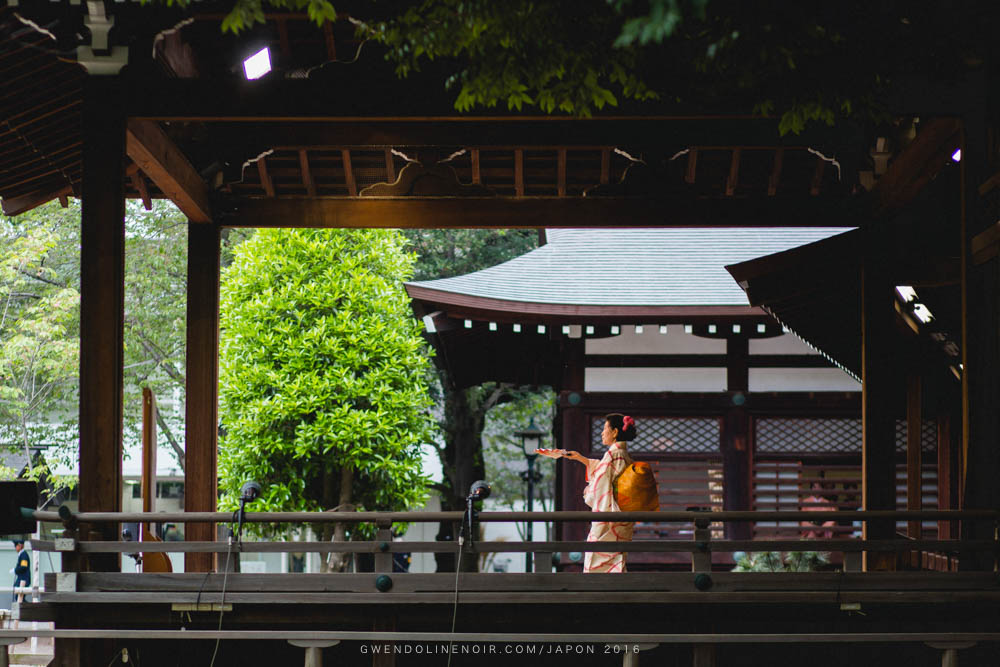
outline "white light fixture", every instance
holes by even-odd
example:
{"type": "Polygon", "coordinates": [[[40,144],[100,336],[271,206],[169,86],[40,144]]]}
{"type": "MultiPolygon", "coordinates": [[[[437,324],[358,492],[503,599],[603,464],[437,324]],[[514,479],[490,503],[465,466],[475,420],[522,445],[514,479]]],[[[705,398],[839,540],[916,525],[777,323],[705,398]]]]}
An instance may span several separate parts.
{"type": "Polygon", "coordinates": [[[570,333],[570,326],[568,325],[563,325],[562,328],[562,334],[565,335],[569,335],[570,333]]]}
{"type": "Polygon", "coordinates": [[[642,334],[644,331],[643,325],[635,325],[634,330],[636,335],[642,334]]]}
{"type": "Polygon", "coordinates": [[[497,331],[498,327],[497,323],[495,322],[490,322],[488,326],[489,330],[492,331],[497,331]]]}
{"type": "Polygon", "coordinates": [[[467,330],[472,328],[472,321],[469,319],[465,319],[464,322],[464,326],[467,330]]]}
{"type": "Polygon", "coordinates": [[[904,303],[908,303],[917,299],[917,295],[913,287],[908,285],[896,286],[896,291],[904,303]]]}
{"type": "Polygon", "coordinates": [[[611,334],[614,335],[619,335],[620,333],[620,327],[617,325],[612,325],[611,328],[611,334]]]}
{"type": "Polygon", "coordinates": [[[693,325],[687,324],[685,325],[684,326],[684,332],[687,334],[692,334],[693,332],[693,325]]]}
{"type": "Polygon", "coordinates": [[[952,155],[951,154],[951,159],[955,162],[960,162],[961,158],[961,149],[956,149],[952,155]]]}
{"type": "Polygon", "coordinates": [[[595,330],[594,326],[590,325],[586,326],[586,334],[590,335],[594,334],[595,330]]]}
{"type": "Polygon", "coordinates": [[[715,334],[717,331],[717,327],[715,324],[712,324],[708,325],[708,333],[711,334],[715,334]]]}
{"type": "Polygon", "coordinates": [[[668,330],[668,326],[666,325],[660,325],[659,328],[659,332],[662,336],[663,335],[667,334],[668,330]]]}
{"type": "Polygon", "coordinates": [[[732,327],[732,332],[735,333],[741,333],[741,325],[739,324],[733,324],[732,327]]]}
{"type": "Polygon", "coordinates": [[[761,334],[766,333],[766,328],[767,330],[766,324],[758,324],[757,327],[757,332],[761,334]]]}
{"type": "Polygon", "coordinates": [[[258,79],[271,71],[271,63],[269,49],[266,47],[255,53],[243,61],[246,79],[250,80],[258,79]]]}
{"type": "Polygon", "coordinates": [[[518,333],[522,332],[521,331],[521,324],[517,323],[516,323],[514,324],[513,325],[513,332],[518,333]]]}
{"type": "Polygon", "coordinates": [[[925,305],[921,303],[913,303],[913,313],[922,323],[927,324],[933,319],[933,315],[925,305]]]}
{"type": "Polygon", "coordinates": [[[544,334],[546,333],[546,329],[545,325],[539,324],[537,327],[537,333],[540,334],[544,334]]]}

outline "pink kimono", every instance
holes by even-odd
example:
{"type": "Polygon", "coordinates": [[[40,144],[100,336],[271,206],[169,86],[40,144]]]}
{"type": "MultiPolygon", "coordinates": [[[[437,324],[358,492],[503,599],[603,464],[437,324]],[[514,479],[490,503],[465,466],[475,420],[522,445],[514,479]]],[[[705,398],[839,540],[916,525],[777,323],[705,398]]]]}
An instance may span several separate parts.
{"type": "MultiPolygon", "coordinates": [[[[623,471],[630,461],[623,442],[617,442],[610,446],[601,460],[588,463],[586,472],[588,483],[583,493],[584,501],[594,511],[620,511],[613,494],[613,482],[623,471]]],[[[593,522],[586,541],[605,542],[632,541],[634,523],[630,522],[600,522],[593,522]]],[[[625,572],[625,554],[618,552],[595,552],[585,553],[584,572],[625,572]]]]}

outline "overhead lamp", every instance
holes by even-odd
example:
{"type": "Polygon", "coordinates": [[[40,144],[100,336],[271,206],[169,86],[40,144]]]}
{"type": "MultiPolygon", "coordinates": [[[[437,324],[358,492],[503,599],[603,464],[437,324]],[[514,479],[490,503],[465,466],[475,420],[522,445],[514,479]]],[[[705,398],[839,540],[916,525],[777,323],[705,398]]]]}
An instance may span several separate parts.
{"type": "Polygon", "coordinates": [[[265,47],[244,60],[243,63],[246,79],[251,80],[258,79],[271,71],[271,61],[268,47],[265,47]]]}
{"type": "Polygon", "coordinates": [[[955,162],[960,162],[961,158],[961,150],[960,148],[955,150],[953,154],[951,155],[951,159],[955,162]]]}
{"type": "Polygon", "coordinates": [[[635,334],[639,335],[643,334],[644,330],[644,329],[643,325],[635,325],[634,330],[635,334]]]}
{"type": "Polygon", "coordinates": [[[610,329],[611,334],[614,335],[619,335],[620,333],[620,327],[617,325],[612,325],[610,329]]]}
{"type": "Polygon", "coordinates": [[[917,295],[914,288],[908,285],[896,286],[896,291],[904,303],[908,303],[917,299],[917,295]]]}
{"type": "Polygon", "coordinates": [[[913,303],[913,313],[922,323],[927,324],[933,319],[933,316],[929,309],[922,303],[913,303]]]}

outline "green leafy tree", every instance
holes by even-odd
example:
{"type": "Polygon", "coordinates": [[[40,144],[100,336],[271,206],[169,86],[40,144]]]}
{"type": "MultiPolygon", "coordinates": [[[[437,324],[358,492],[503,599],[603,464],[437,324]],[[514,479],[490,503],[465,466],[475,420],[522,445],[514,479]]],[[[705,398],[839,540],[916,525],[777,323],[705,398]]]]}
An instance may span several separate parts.
{"type": "MultiPolygon", "coordinates": [[[[492,475],[509,464],[497,462],[504,456],[498,448],[494,456],[484,455],[484,432],[489,422],[495,434],[510,433],[526,425],[538,402],[534,390],[490,382],[469,388],[456,388],[451,385],[445,368],[438,366],[432,387],[438,404],[438,425],[443,439],[431,443],[442,465],[443,481],[436,485],[444,510],[463,510],[470,485],[478,479],[493,479],[492,475]],[[505,407],[501,412],[494,412],[499,405],[505,407]]],[[[404,232],[417,253],[415,277],[422,281],[469,273],[507,261],[536,247],[539,235],[533,230],[467,230],[409,229],[404,232]]],[[[439,571],[454,570],[454,559],[451,554],[439,554],[437,558],[439,571]]],[[[443,522],[438,537],[455,537],[458,527],[443,522]]],[[[504,477],[495,487],[516,494],[523,484],[511,486],[504,477]]],[[[475,559],[462,559],[463,570],[473,571],[478,567],[475,559]]]]}
{"type": "MultiPolygon", "coordinates": [[[[223,272],[220,335],[220,415],[224,431],[220,446],[220,483],[223,507],[235,507],[241,485],[250,478],[261,483],[264,490],[257,507],[285,511],[349,510],[401,510],[419,506],[426,498],[426,481],[421,472],[420,446],[432,439],[431,403],[426,381],[429,362],[418,323],[413,317],[401,284],[411,273],[413,256],[404,252],[402,235],[393,230],[263,230],[234,250],[233,263],[223,272]]],[[[316,528],[323,539],[345,539],[358,532],[354,526],[323,524],[316,528]]]]}
{"type": "Polygon", "coordinates": [[[237,32],[265,20],[264,5],[306,12],[318,26],[331,20],[350,20],[360,38],[383,46],[385,55],[401,77],[423,68],[440,74],[442,86],[453,94],[455,107],[463,111],[500,106],[586,116],[606,108],[655,102],[659,110],[677,113],[719,112],[756,113],[780,117],[781,133],[799,133],[810,123],[832,124],[848,118],[886,121],[886,101],[894,85],[914,80],[950,82],[981,66],[993,47],[992,27],[998,18],[995,3],[978,0],[958,4],[851,0],[843,2],[754,3],[734,0],[426,0],[417,3],[386,0],[351,4],[349,9],[326,0],[234,0],[222,30],[237,32]]]}
{"type": "Polygon", "coordinates": [[[38,447],[47,447],[49,457],[72,459],[69,450],[76,434],[75,403],[79,360],[79,321],[78,254],[74,255],[78,234],[73,223],[78,218],[79,208],[62,209],[56,204],[50,204],[18,218],[0,218],[0,342],[0,437],[6,449],[21,450],[26,457],[28,478],[39,479],[50,474],[45,464],[37,465],[31,450],[38,447]]]}

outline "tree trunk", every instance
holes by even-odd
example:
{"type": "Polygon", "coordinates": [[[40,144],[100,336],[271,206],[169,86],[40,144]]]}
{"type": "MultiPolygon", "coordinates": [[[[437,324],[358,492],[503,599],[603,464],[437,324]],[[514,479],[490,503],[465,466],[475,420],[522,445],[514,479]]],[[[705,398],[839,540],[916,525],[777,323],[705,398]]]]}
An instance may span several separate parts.
{"type": "MultiPolygon", "coordinates": [[[[444,483],[450,492],[442,495],[442,511],[463,511],[467,508],[465,500],[474,481],[485,478],[485,469],[482,451],[482,434],[485,424],[486,411],[496,403],[495,390],[491,387],[475,387],[467,389],[453,389],[444,381],[444,420],[445,442],[443,467],[444,471],[444,483]]],[[[437,538],[442,541],[455,541],[460,525],[442,521],[437,538]]],[[[436,554],[437,572],[455,571],[455,553],[436,554]]],[[[467,554],[462,557],[461,570],[474,572],[478,570],[477,558],[467,554]]]]}
{"type": "MultiPolygon", "coordinates": [[[[338,504],[332,511],[351,511],[355,509],[352,503],[353,487],[353,468],[348,464],[341,469],[338,504]]],[[[321,567],[321,571],[330,572],[345,572],[350,562],[350,553],[337,553],[331,552],[328,558],[321,567]]],[[[341,542],[346,541],[347,524],[338,522],[332,525],[332,541],[341,542]]],[[[329,529],[325,527],[324,532],[329,529]]],[[[324,525],[328,527],[329,523],[324,525]]]]}

